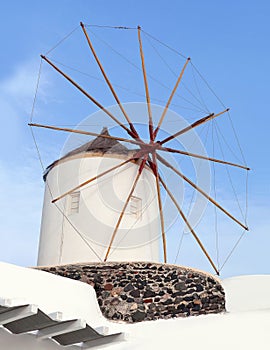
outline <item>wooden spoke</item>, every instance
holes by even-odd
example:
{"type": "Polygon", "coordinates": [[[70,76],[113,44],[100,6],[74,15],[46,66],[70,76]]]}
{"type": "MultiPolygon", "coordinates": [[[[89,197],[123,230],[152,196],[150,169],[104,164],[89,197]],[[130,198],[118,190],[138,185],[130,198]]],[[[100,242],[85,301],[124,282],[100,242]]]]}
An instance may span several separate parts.
{"type": "Polygon", "coordinates": [[[161,145],[175,138],[180,135],[185,133],[190,130],[211,120],[229,111],[229,108],[227,108],[227,109],[221,112],[216,114],[212,113],[207,116],[200,119],[196,121],[187,127],[170,136],[163,140],[159,142],[161,145]]]}
{"type": "Polygon", "coordinates": [[[140,49],[140,54],[142,66],[143,75],[145,88],[146,98],[148,111],[149,121],[149,128],[150,140],[153,141],[154,141],[153,129],[153,123],[151,106],[149,90],[148,85],[147,76],[146,72],[144,56],[142,44],[141,35],[141,27],[139,26],[137,27],[138,31],[138,37],[140,49]]]}
{"type": "Polygon", "coordinates": [[[73,80],[66,74],[62,71],[46,57],[43,55],[41,55],[42,60],[43,59],[50,65],[59,73],[64,77],[73,85],[87,97],[97,106],[103,111],[113,120],[120,126],[132,137],[134,137],[134,136],[131,130],[129,129],[123,124],[109,111],[102,105],[93,97],[87,92],[78,84],[73,80]]]}
{"type": "Polygon", "coordinates": [[[226,210],[218,203],[211,197],[205,192],[190,180],[178,170],[169,163],[162,157],[157,154],[157,156],[158,160],[171,169],[184,180],[188,183],[199,192],[213,204],[217,207],[229,217],[243,228],[248,231],[248,227],[246,226],[237,219],[226,210]]]}
{"type": "Polygon", "coordinates": [[[166,147],[160,147],[162,148],[158,148],[158,150],[173,153],[178,153],[184,155],[201,159],[203,159],[215,162],[232,166],[241,168],[246,170],[250,170],[251,169],[245,166],[234,163],[229,162],[213,158],[204,156],[197,154],[192,153],[180,150],[178,150],[166,147]]]}
{"type": "Polygon", "coordinates": [[[157,194],[158,198],[158,202],[160,217],[161,228],[163,245],[164,261],[164,263],[167,263],[167,250],[166,243],[165,226],[164,221],[163,208],[161,199],[160,188],[158,172],[158,167],[155,153],[153,153],[152,156],[155,169],[154,173],[156,181],[157,194]]]}
{"type": "Polygon", "coordinates": [[[57,131],[61,131],[74,133],[92,136],[100,137],[129,143],[134,144],[139,146],[142,145],[142,142],[134,140],[124,139],[126,138],[117,137],[109,135],[105,135],[81,130],[66,128],[62,128],[54,126],[45,125],[41,124],[29,123],[28,125],[30,126],[44,128],[53,130],[57,131]]]}
{"type": "Polygon", "coordinates": [[[112,245],[118,230],[124,215],[125,211],[130,200],[136,187],[138,181],[140,177],[147,159],[147,154],[142,161],[138,170],[138,172],[132,187],[128,196],[123,207],[121,212],[114,230],[105,256],[104,261],[105,262],[107,261],[112,245]]]}
{"type": "Polygon", "coordinates": [[[90,179],[89,179],[75,187],[68,191],[56,198],[52,200],[52,203],[54,203],[59,200],[77,190],[98,179],[103,176],[115,170],[132,161],[136,159],[135,158],[131,158],[101,173],[97,175],[90,179]]]}
{"type": "Polygon", "coordinates": [[[175,198],[164,182],[160,176],[159,175],[159,179],[162,185],[168,194],[172,201],[176,207],[183,220],[189,229],[195,239],[199,245],[205,255],[214,269],[218,276],[219,274],[219,272],[213,261],[203,245],[199,238],[190,224],[188,220],[181,209],[175,198]]]}
{"type": "Polygon", "coordinates": [[[154,132],[154,139],[155,139],[160,128],[162,124],[166,114],[171,102],[174,95],[180,83],[187,65],[190,60],[188,57],[182,69],[174,87],[167,102],[165,107],[161,116],[158,124],[154,132]]]}
{"type": "Polygon", "coordinates": [[[109,87],[118,105],[126,119],[129,124],[131,130],[134,135],[133,136],[134,138],[138,138],[138,134],[135,129],[130,119],[122,105],[110,81],[107,75],[106,74],[104,69],[96,53],[88,34],[86,29],[83,23],[81,22],[80,24],[81,26],[89,46],[96,61],[107,84],[109,87]]]}

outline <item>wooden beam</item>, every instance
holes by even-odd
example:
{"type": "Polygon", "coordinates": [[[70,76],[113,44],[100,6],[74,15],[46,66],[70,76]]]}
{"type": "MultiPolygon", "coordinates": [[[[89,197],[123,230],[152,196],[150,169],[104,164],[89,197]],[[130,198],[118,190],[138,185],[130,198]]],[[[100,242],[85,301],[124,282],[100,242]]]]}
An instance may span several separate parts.
{"type": "Polygon", "coordinates": [[[4,312],[0,314],[0,325],[4,325],[8,323],[14,322],[30,316],[35,315],[38,313],[38,308],[36,305],[28,304],[29,305],[25,305],[8,308],[7,311],[4,312]]]}
{"type": "Polygon", "coordinates": [[[150,140],[153,141],[154,141],[153,129],[153,121],[152,114],[150,97],[148,85],[147,76],[146,72],[144,56],[142,44],[141,35],[141,27],[139,26],[137,27],[138,31],[138,37],[140,50],[140,54],[142,67],[144,82],[146,97],[148,111],[149,121],[149,128],[150,140]]]}
{"type": "Polygon", "coordinates": [[[103,176],[119,168],[135,159],[136,158],[131,158],[101,173],[97,175],[92,178],[87,180],[75,187],[68,191],[56,198],[52,200],[52,203],[54,203],[59,200],[77,190],[98,179],[103,176]]]}
{"type": "Polygon", "coordinates": [[[246,170],[250,170],[251,169],[245,166],[234,163],[221,160],[210,157],[203,156],[201,155],[188,152],[180,150],[178,150],[166,147],[161,147],[157,150],[173,153],[177,153],[188,156],[197,158],[211,161],[232,166],[241,168],[246,170]]]}
{"type": "Polygon", "coordinates": [[[188,57],[182,69],[174,87],[170,95],[165,107],[161,116],[158,124],[154,132],[154,139],[155,139],[160,128],[162,124],[166,114],[171,102],[174,95],[180,83],[187,65],[190,60],[188,57]]]}
{"type": "Polygon", "coordinates": [[[161,197],[160,188],[158,171],[158,167],[156,157],[155,151],[152,155],[155,168],[154,175],[155,175],[157,192],[158,203],[160,216],[161,231],[162,235],[163,249],[164,259],[164,263],[167,263],[167,248],[165,230],[165,226],[164,219],[162,202],[161,197]]]}
{"type": "Polygon", "coordinates": [[[47,62],[50,65],[59,73],[64,77],[81,92],[88,98],[97,106],[104,112],[113,120],[120,126],[132,137],[134,137],[134,136],[131,130],[129,129],[123,124],[108,110],[102,105],[92,96],[87,92],[78,84],[49,60],[46,56],[42,55],[41,54],[41,58],[47,62]]]}
{"type": "Polygon", "coordinates": [[[221,112],[216,114],[212,113],[207,116],[200,119],[196,121],[187,127],[170,136],[163,140],[159,142],[162,145],[167,142],[187,132],[192,129],[209,121],[229,111],[229,108],[227,108],[227,109],[221,112]]]}
{"type": "Polygon", "coordinates": [[[32,127],[32,126],[35,127],[45,128],[57,131],[61,131],[74,133],[92,136],[105,138],[108,139],[113,139],[111,140],[126,142],[132,144],[139,145],[137,146],[143,145],[143,142],[138,141],[134,140],[124,139],[126,138],[117,137],[109,135],[100,134],[87,131],[74,129],[57,127],[55,126],[32,123],[27,124],[32,127]]]}
{"type": "Polygon", "coordinates": [[[178,170],[169,163],[162,157],[157,154],[157,156],[158,160],[171,169],[184,180],[188,183],[206,198],[213,204],[217,207],[229,217],[243,228],[248,231],[248,227],[246,226],[237,219],[226,210],[218,203],[211,197],[205,192],[190,180],[178,170]]]}
{"type": "Polygon", "coordinates": [[[124,341],[128,339],[128,335],[125,333],[117,333],[115,334],[109,334],[92,340],[86,341],[83,342],[80,349],[92,349],[96,347],[97,347],[101,349],[109,346],[107,345],[109,344],[113,346],[116,343],[124,341]]]}
{"type": "Polygon", "coordinates": [[[132,197],[138,181],[140,177],[147,159],[148,155],[145,155],[139,167],[137,175],[131,189],[123,207],[117,222],[114,230],[112,234],[110,242],[104,259],[104,262],[106,262],[108,258],[112,245],[118,230],[124,215],[126,209],[131,197],[132,197]]]}
{"type": "Polygon", "coordinates": [[[38,331],[37,335],[36,335],[39,340],[44,339],[63,334],[80,330],[86,328],[86,321],[79,319],[75,319],[77,320],[71,320],[59,322],[58,324],[44,328],[38,331]]]}
{"type": "Polygon", "coordinates": [[[86,29],[83,23],[81,22],[80,24],[85,36],[91,51],[99,67],[102,74],[118,105],[126,119],[134,136],[133,136],[135,139],[138,138],[138,134],[134,127],[134,126],[126,112],[121,103],[104,69],[96,53],[86,29]]]}
{"type": "Polygon", "coordinates": [[[213,261],[202,243],[199,238],[190,224],[188,220],[181,209],[175,198],[164,182],[160,176],[159,175],[159,179],[161,183],[171,199],[174,204],[175,205],[183,220],[189,229],[195,239],[203,252],[214,269],[217,274],[218,276],[219,274],[219,272],[213,261]]]}

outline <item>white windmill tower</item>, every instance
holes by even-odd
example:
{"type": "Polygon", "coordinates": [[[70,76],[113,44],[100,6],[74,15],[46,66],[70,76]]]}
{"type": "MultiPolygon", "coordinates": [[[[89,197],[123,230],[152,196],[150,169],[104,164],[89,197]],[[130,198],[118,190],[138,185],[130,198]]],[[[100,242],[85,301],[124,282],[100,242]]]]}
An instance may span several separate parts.
{"type": "Polygon", "coordinates": [[[159,261],[159,245],[158,234],[159,230],[158,215],[158,207],[155,189],[155,177],[150,169],[144,167],[135,189],[124,211],[122,211],[134,182],[139,165],[135,160],[130,163],[130,159],[136,151],[128,149],[120,143],[110,137],[108,130],[104,127],[100,136],[76,149],[70,152],[49,166],[44,176],[46,185],[42,217],[39,252],[38,259],[38,265],[51,265],[68,263],[104,261],[107,252],[106,261],[159,261]],[[108,249],[113,234],[115,236],[108,255],[108,249]],[[62,197],[53,203],[51,198],[62,197]],[[119,216],[121,220],[118,226],[119,216]],[[85,186],[80,185],[87,182],[85,186]]]}

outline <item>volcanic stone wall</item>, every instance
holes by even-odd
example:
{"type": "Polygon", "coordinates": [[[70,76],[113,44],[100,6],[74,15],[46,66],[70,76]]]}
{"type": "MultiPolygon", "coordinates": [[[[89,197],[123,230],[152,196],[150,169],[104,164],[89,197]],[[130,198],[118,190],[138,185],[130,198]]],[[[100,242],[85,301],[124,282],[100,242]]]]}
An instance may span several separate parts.
{"type": "Polygon", "coordinates": [[[167,319],[177,317],[184,317],[204,314],[217,313],[225,311],[225,297],[223,289],[221,285],[217,279],[211,275],[188,268],[173,265],[142,262],[135,262],[133,263],[90,263],[74,264],[45,267],[40,267],[39,269],[62,276],[81,281],[89,284],[93,286],[96,292],[99,305],[104,316],[111,320],[119,320],[131,323],[146,320],[167,319]]]}

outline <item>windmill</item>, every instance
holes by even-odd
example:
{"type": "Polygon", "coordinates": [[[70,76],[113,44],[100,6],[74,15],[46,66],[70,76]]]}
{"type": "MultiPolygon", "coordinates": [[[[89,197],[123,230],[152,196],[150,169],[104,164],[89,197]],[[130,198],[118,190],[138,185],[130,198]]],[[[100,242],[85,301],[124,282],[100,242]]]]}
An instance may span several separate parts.
{"type": "Polygon", "coordinates": [[[33,123],[29,123],[30,126],[83,135],[93,136],[105,142],[119,142],[135,146],[135,151],[126,152],[125,160],[91,176],[75,186],[68,188],[52,198],[52,204],[57,205],[58,202],[82,189],[89,184],[129,164],[136,164],[136,170],[129,190],[110,236],[103,259],[105,263],[109,258],[127,209],[143,175],[146,169],[151,172],[151,177],[154,182],[157,201],[158,214],[163,248],[163,261],[167,263],[167,247],[163,205],[162,201],[161,190],[165,191],[185,224],[216,273],[219,274],[219,270],[215,264],[177,200],[172,190],[167,184],[160,171],[160,165],[164,166],[201,195],[219,210],[243,229],[248,230],[247,226],[222,206],[216,199],[212,197],[165,158],[163,154],[177,154],[187,157],[200,159],[211,162],[242,169],[249,170],[247,166],[195,153],[190,152],[167,146],[169,142],[229,112],[228,108],[205,116],[164,138],[159,138],[161,129],[178,88],[181,84],[185,71],[191,60],[187,58],[172,88],[158,122],[154,121],[143,47],[141,35],[141,26],[137,29],[141,64],[147,108],[148,130],[149,136],[147,140],[141,137],[139,131],[122,103],[99,58],[91,41],[85,25],[81,23],[80,25],[92,54],[105,81],[117,105],[125,118],[125,122],[123,122],[101,103],[90,94],[46,56],[41,55],[42,60],[46,62],[56,71],[85,96],[126,133],[126,137],[111,136],[106,130],[99,134],[89,131],[33,123]]]}

